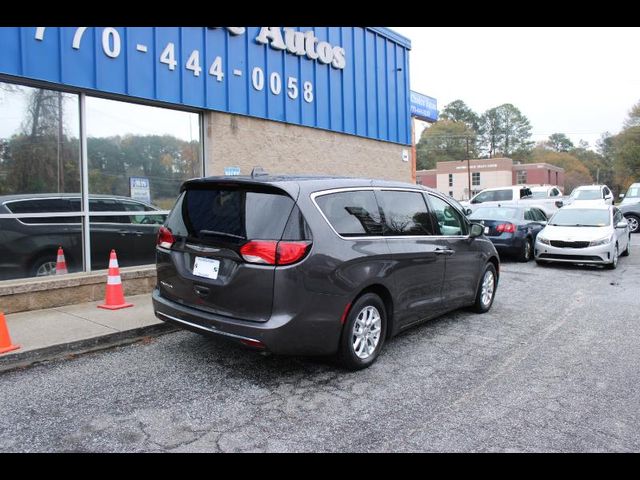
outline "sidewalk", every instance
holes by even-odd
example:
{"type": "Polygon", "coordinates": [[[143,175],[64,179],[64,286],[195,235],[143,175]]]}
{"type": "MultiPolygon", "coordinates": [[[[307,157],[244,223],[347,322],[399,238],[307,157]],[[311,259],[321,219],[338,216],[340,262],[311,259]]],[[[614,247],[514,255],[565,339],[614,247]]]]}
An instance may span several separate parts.
{"type": "Polygon", "coordinates": [[[150,294],[127,296],[127,302],[134,303],[133,307],[113,311],[96,308],[104,301],[99,301],[50,309],[8,314],[6,319],[12,343],[20,345],[20,349],[0,355],[0,372],[48,360],[134,342],[146,336],[157,335],[175,330],[175,328],[159,320],[154,316],[150,294]]]}

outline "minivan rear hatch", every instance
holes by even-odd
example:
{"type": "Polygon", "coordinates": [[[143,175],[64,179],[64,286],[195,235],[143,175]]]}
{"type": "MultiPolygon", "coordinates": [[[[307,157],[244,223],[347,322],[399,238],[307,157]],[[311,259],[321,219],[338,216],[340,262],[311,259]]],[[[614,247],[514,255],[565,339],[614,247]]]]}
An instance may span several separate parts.
{"type": "Polygon", "coordinates": [[[244,320],[264,322],[271,317],[277,245],[300,251],[310,246],[310,242],[280,242],[291,218],[300,215],[294,198],[287,192],[271,184],[227,181],[207,182],[187,182],[166,223],[170,242],[162,243],[159,238],[158,259],[158,283],[161,295],[180,303],[212,313],[244,320]]]}

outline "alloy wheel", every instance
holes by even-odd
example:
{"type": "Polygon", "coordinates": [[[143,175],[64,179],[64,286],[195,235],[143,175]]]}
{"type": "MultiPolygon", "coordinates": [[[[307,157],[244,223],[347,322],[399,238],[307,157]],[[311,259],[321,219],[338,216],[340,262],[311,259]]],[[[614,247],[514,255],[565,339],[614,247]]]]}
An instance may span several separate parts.
{"type": "Polygon", "coordinates": [[[494,294],[495,284],[495,280],[493,272],[491,270],[487,270],[483,278],[481,290],[481,301],[484,307],[487,307],[491,302],[494,294]]]}
{"type": "Polygon", "coordinates": [[[36,271],[36,276],[45,276],[54,275],[56,272],[56,262],[50,261],[51,262],[46,262],[40,265],[36,271]]]}
{"type": "Polygon", "coordinates": [[[376,307],[370,305],[363,308],[358,314],[355,320],[352,332],[352,347],[355,354],[361,359],[367,359],[373,354],[380,341],[382,322],[380,313],[376,307]]]}

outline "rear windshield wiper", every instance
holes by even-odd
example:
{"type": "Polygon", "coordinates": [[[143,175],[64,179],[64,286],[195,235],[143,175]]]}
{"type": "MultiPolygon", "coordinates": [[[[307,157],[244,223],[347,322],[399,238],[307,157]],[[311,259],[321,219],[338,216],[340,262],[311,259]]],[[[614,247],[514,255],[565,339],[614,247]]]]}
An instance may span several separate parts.
{"type": "Polygon", "coordinates": [[[235,238],[243,240],[247,238],[246,237],[233,234],[226,232],[217,231],[209,230],[201,230],[200,229],[199,234],[204,235],[208,235],[221,236],[235,238]]]}

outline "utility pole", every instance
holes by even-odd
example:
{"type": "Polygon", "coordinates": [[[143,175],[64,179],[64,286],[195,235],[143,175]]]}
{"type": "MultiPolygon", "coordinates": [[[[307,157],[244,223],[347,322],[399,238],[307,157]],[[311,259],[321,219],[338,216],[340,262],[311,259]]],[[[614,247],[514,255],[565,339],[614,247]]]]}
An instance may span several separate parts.
{"type": "Polygon", "coordinates": [[[471,175],[470,168],[469,147],[469,138],[470,137],[466,136],[466,154],[467,162],[468,184],[468,200],[472,199],[471,198],[471,175]]]}

